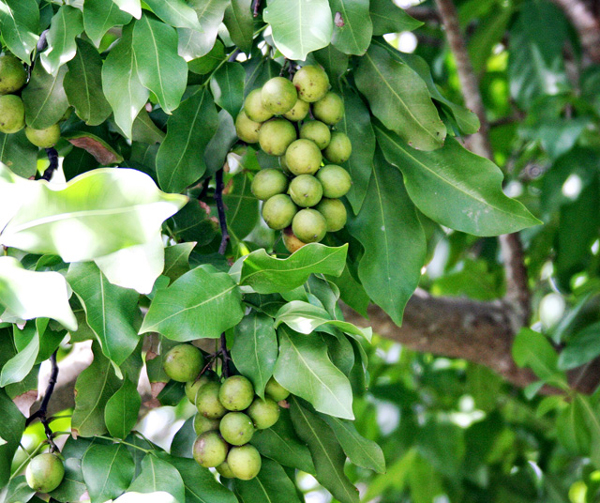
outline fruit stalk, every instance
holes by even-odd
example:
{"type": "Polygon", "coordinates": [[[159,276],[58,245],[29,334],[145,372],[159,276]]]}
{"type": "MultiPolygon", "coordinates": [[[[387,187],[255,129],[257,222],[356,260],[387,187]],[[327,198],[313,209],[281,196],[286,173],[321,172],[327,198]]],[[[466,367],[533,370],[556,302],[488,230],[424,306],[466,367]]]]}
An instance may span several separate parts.
{"type": "Polygon", "coordinates": [[[49,165],[44,172],[41,178],[42,179],[47,181],[51,181],[50,180],[54,172],[58,167],[58,153],[54,147],[49,147],[51,148],[46,148],[46,150],[50,164],[49,165]]]}

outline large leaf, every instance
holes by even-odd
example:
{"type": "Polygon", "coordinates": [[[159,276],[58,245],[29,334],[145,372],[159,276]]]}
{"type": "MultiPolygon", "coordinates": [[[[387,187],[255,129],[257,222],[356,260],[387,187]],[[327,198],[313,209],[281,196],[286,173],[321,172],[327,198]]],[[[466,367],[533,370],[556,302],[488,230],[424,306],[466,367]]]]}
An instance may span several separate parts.
{"type": "Polygon", "coordinates": [[[204,265],[191,270],[182,276],[167,288],[159,290],[154,298],[139,333],[156,331],[173,340],[186,341],[201,338],[217,338],[224,331],[236,325],[244,315],[239,288],[228,274],[218,272],[212,266],[204,265]]]}
{"type": "Polygon", "coordinates": [[[334,25],[332,39],[331,43],[339,50],[345,54],[358,55],[364,54],[367,50],[370,44],[373,30],[373,26],[369,12],[369,0],[330,0],[330,5],[334,18],[334,25]]]}
{"type": "Polygon", "coordinates": [[[24,129],[16,133],[8,134],[0,133],[0,162],[4,163],[13,172],[21,177],[28,178],[35,175],[37,171],[37,156],[40,149],[31,143],[27,138],[24,129]]]}
{"type": "Polygon", "coordinates": [[[131,20],[132,16],[122,10],[111,0],[84,0],[83,21],[86,34],[92,41],[97,48],[99,46],[103,36],[108,30],[117,25],[127,25],[131,20]]]}
{"type": "Polygon", "coordinates": [[[0,0],[0,29],[4,43],[7,45],[11,52],[28,64],[31,62],[30,58],[31,52],[35,49],[38,39],[40,12],[38,4],[35,0],[0,0]]]}
{"type": "Polygon", "coordinates": [[[77,48],[75,39],[83,30],[83,20],[81,11],[73,6],[62,5],[52,19],[51,25],[47,33],[47,38],[48,48],[40,54],[40,62],[48,73],[52,75],[56,75],[60,67],[72,59],[75,55],[77,48]]]}
{"type": "Polygon", "coordinates": [[[348,419],[354,419],[352,408],[352,391],[348,379],[331,361],[327,353],[327,346],[319,337],[302,335],[282,325],[278,330],[280,342],[280,351],[274,371],[274,377],[281,385],[293,394],[305,399],[313,405],[316,410],[333,416],[348,419]]]}
{"type": "Polygon", "coordinates": [[[425,215],[445,226],[468,233],[481,236],[490,236],[514,232],[541,223],[519,202],[506,196],[502,190],[502,172],[493,162],[469,152],[452,138],[448,138],[444,147],[436,152],[420,152],[410,148],[397,136],[379,125],[375,125],[376,135],[387,160],[399,168],[403,174],[407,190],[412,200],[425,215]]]}
{"type": "Polygon", "coordinates": [[[230,37],[236,46],[244,52],[249,53],[252,47],[254,21],[251,9],[252,5],[252,0],[231,0],[230,5],[226,8],[223,20],[229,32],[230,37]]]}
{"type": "Polygon", "coordinates": [[[403,9],[399,7],[391,0],[370,0],[370,15],[373,25],[373,35],[383,35],[387,33],[398,33],[404,31],[411,31],[423,25],[423,23],[409,16],[403,9]]]}
{"type": "Polygon", "coordinates": [[[154,13],[167,24],[174,27],[187,28],[202,31],[196,12],[183,0],[145,0],[147,5],[151,8],[154,13]]]}
{"type": "Polygon", "coordinates": [[[124,379],[123,384],[119,390],[107,401],[105,409],[105,423],[110,434],[114,437],[125,439],[137,422],[141,404],[141,397],[137,390],[137,386],[130,379],[124,379]]]}
{"type": "Polygon", "coordinates": [[[0,421],[0,439],[4,440],[0,442],[0,485],[4,486],[8,481],[11,474],[11,464],[14,455],[20,443],[23,432],[25,428],[25,418],[6,393],[4,389],[0,388],[0,409],[2,412],[2,421],[0,421]]]}
{"type": "Polygon", "coordinates": [[[280,465],[274,461],[267,459],[263,459],[261,469],[258,475],[254,478],[248,481],[235,479],[233,486],[235,491],[240,497],[243,502],[254,503],[271,503],[278,501],[289,503],[300,503],[300,501],[295,485],[280,465]]]}
{"type": "Polygon", "coordinates": [[[217,104],[228,112],[234,118],[236,118],[242,106],[244,95],[245,72],[243,66],[239,63],[231,62],[227,62],[220,67],[212,76],[210,83],[211,90],[217,104]]]}
{"type": "Polygon", "coordinates": [[[89,495],[92,503],[101,503],[117,497],[127,489],[134,475],[134,463],[131,455],[124,444],[99,445],[93,443],[87,450],[82,460],[82,471],[89,495]]]}
{"type": "Polygon", "coordinates": [[[358,90],[368,99],[373,114],[379,118],[387,128],[395,132],[412,147],[419,150],[434,150],[443,146],[446,135],[446,129],[432,101],[425,82],[407,65],[400,62],[382,47],[372,45],[361,61],[355,75],[358,90]]]}
{"type": "Polygon", "coordinates": [[[142,471],[127,490],[144,494],[162,491],[171,494],[178,503],[185,503],[185,495],[184,482],[179,472],[170,463],[158,458],[152,454],[147,454],[142,461],[142,471]]]}
{"type": "Polygon", "coordinates": [[[330,7],[327,0],[272,0],[263,13],[264,20],[271,25],[273,33],[273,39],[277,48],[289,59],[296,60],[305,60],[308,53],[326,47],[330,42],[333,31],[333,21],[330,7]]]}
{"type": "Polygon", "coordinates": [[[22,98],[24,103],[27,125],[35,129],[44,129],[49,127],[58,122],[63,116],[69,105],[63,84],[64,78],[67,72],[67,66],[61,66],[56,75],[52,75],[46,72],[42,65],[36,65],[32,72],[31,78],[28,84],[22,92],[22,98]]]}
{"type": "Polygon", "coordinates": [[[600,355],[600,324],[598,322],[588,326],[569,339],[566,347],[561,352],[558,361],[559,368],[566,370],[578,367],[589,362],[600,355]]]}
{"type": "Polygon", "coordinates": [[[178,49],[178,53],[187,61],[202,57],[209,53],[213,47],[217,38],[218,28],[223,19],[225,10],[229,4],[229,0],[192,0],[188,3],[196,12],[203,31],[181,28],[178,29],[179,40],[178,49]]]}

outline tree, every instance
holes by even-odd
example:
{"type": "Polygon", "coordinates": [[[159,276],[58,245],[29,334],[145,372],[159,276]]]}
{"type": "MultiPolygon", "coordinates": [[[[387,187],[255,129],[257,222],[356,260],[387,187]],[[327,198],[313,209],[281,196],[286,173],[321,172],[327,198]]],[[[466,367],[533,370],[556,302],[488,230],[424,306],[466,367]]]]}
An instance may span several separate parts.
{"type": "MultiPolygon", "coordinates": [[[[595,501],[599,492],[600,426],[598,319],[598,84],[600,21],[585,0],[525,0],[517,4],[486,0],[474,11],[470,3],[445,0],[405,11],[388,0],[269,0],[189,0],[49,2],[33,0],[0,0],[0,27],[6,64],[17,77],[0,98],[0,240],[6,253],[0,259],[0,461],[1,503],[44,499],[28,486],[22,471],[40,451],[60,452],[66,475],[50,495],[53,501],[142,501],[303,501],[297,473],[310,474],[341,503],[359,501],[358,482],[366,502],[377,495],[384,501],[566,501],[595,501]],[[267,144],[243,133],[239,116],[261,133],[279,123],[290,132],[281,155],[300,129],[283,119],[267,122],[251,116],[249,95],[270,81],[293,91],[292,104],[309,109],[295,94],[308,67],[326,71],[333,101],[343,103],[343,118],[327,120],[311,101],[311,114],[326,121],[325,133],[352,142],[350,158],[325,152],[326,161],[341,165],[354,181],[344,200],[347,225],[290,254],[292,230],[274,231],[265,226],[257,181],[270,168],[282,185],[261,199],[286,190],[285,162],[265,152],[267,144]],[[139,417],[160,405],[173,407],[174,435],[152,436],[139,417]],[[393,34],[417,30],[418,54],[400,52],[393,34]],[[39,366],[47,361],[51,373],[36,406],[39,366]],[[207,459],[207,445],[231,454],[226,465],[207,459]],[[258,413],[270,396],[280,405],[267,405],[276,422],[258,413]],[[526,390],[518,394],[489,369],[526,390]],[[380,336],[404,343],[400,357],[395,345],[380,336]],[[204,468],[218,464],[219,478],[204,468]],[[441,23],[451,48],[446,52],[441,23]]],[[[292,228],[306,242],[313,236],[292,228]]]]}

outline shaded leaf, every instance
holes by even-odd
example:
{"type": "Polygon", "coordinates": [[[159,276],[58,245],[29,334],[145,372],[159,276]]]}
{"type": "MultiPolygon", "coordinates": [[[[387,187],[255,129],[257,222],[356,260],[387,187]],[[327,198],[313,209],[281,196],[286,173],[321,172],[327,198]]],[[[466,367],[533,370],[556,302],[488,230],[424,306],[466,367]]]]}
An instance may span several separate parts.
{"type": "Polygon", "coordinates": [[[567,345],[561,352],[558,361],[558,368],[565,370],[574,368],[589,362],[600,355],[600,323],[595,323],[585,328],[569,339],[567,345]]]}
{"type": "Polygon", "coordinates": [[[139,412],[141,404],[141,398],[134,383],[128,379],[124,379],[123,384],[119,390],[107,401],[104,413],[106,426],[111,436],[124,439],[134,427],[137,422],[139,412]]]}
{"type": "Polygon", "coordinates": [[[513,343],[512,354],[515,361],[520,367],[529,366],[541,380],[552,381],[556,384],[555,379],[560,379],[566,384],[566,378],[563,373],[558,371],[557,367],[558,359],[558,355],[547,337],[540,333],[525,327],[520,330],[513,343]]]}
{"type": "Polygon", "coordinates": [[[67,72],[67,67],[63,65],[54,76],[46,72],[42,65],[36,65],[32,72],[31,78],[28,84],[23,90],[21,96],[23,100],[25,108],[26,121],[27,125],[35,129],[44,129],[49,127],[58,122],[63,116],[69,106],[68,101],[63,84],[64,78],[67,72]]]}
{"type": "Polygon", "coordinates": [[[123,157],[113,149],[110,145],[100,138],[88,132],[76,132],[64,135],[64,138],[76,147],[83,149],[92,155],[98,163],[104,166],[113,164],[117,164],[123,161],[123,157]]]}
{"type": "Polygon", "coordinates": [[[216,103],[230,114],[232,118],[237,117],[242,106],[244,94],[245,71],[240,63],[232,62],[227,62],[220,67],[212,76],[210,83],[210,87],[216,103]]]}
{"type": "Polygon", "coordinates": [[[248,176],[243,172],[232,177],[224,191],[223,198],[226,208],[226,215],[229,233],[236,243],[241,242],[255,227],[259,221],[259,204],[258,199],[251,193],[251,183],[248,176]]]}
{"type": "Polygon", "coordinates": [[[251,51],[253,37],[254,21],[251,9],[252,0],[231,0],[230,5],[226,8],[223,21],[228,29],[230,37],[238,48],[247,53],[251,51]]]}
{"type": "Polygon", "coordinates": [[[82,472],[92,503],[102,503],[110,499],[115,498],[124,492],[130,484],[134,474],[134,464],[130,453],[123,444],[100,445],[92,444],[87,450],[82,460],[82,472]]]}
{"type": "Polygon", "coordinates": [[[37,157],[39,149],[28,140],[25,134],[25,130],[23,128],[21,131],[11,134],[0,133],[0,162],[4,163],[10,170],[21,177],[28,178],[35,175],[37,171],[37,157]]]}

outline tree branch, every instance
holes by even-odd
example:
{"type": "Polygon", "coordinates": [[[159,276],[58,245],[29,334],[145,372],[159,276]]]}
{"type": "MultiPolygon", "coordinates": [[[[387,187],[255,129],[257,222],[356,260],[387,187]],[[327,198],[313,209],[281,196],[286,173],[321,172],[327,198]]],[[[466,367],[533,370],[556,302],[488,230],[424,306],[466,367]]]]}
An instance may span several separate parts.
{"type": "Polygon", "coordinates": [[[595,63],[600,63],[600,21],[589,8],[587,4],[581,0],[552,0],[555,4],[561,8],[569,19],[579,36],[582,47],[590,58],[595,63]]]}

